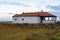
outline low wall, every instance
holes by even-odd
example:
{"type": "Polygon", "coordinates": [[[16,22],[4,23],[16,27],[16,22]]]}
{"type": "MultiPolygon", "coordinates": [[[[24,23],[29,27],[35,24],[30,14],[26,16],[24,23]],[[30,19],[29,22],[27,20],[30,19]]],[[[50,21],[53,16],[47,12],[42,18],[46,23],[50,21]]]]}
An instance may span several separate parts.
{"type": "Polygon", "coordinates": [[[42,22],[45,23],[53,23],[55,22],[51,20],[47,21],[49,20],[46,20],[42,22]]]}

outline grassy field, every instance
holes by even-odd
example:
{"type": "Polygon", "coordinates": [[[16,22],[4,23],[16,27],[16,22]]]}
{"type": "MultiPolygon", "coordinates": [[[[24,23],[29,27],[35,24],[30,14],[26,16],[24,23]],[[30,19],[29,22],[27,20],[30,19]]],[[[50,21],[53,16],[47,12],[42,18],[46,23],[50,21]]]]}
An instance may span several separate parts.
{"type": "Polygon", "coordinates": [[[0,24],[0,40],[60,40],[60,25],[58,24],[53,24],[55,25],[51,24],[46,24],[48,25],[44,24],[36,25],[22,24],[0,24]]]}

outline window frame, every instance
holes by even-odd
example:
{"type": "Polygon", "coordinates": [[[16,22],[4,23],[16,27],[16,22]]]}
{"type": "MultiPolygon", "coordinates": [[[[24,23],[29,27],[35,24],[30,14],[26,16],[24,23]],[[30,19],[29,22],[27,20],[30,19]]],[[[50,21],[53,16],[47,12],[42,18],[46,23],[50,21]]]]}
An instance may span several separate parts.
{"type": "Polygon", "coordinates": [[[22,20],[23,21],[24,21],[23,17],[22,20]]]}

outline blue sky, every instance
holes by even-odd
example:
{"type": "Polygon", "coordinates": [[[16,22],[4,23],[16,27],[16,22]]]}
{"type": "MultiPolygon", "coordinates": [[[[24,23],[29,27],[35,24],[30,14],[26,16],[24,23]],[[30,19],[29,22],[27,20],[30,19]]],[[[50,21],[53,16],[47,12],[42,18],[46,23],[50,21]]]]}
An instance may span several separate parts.
{"type": "Polygon", "coordinates": [[[41,11],[42,8],[44,10],[42,11],[50,12],[52,14],[56,15],[58,20],[60,20],[60,0],[0,0],[0,19],[1,21],[5,21],[9,20],[7,21],[12,20],[12,16],[15,14],[19,14],[23,12],[31,12],[38,11],[36,12],[41,11]]]}

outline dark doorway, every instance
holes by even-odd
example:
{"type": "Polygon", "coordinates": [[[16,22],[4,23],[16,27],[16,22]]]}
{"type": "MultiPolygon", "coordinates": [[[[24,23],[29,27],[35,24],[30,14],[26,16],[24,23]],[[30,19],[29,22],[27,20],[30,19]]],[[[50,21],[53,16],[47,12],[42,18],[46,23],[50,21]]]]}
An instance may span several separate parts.
{"type": "Polygon", "coordinates": [[[45,21],[45,17],[41,17],[41,24],[44,19],[45,21]]]}

